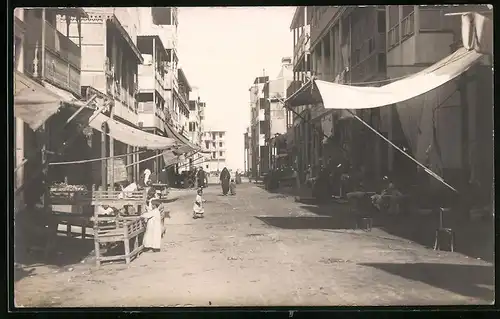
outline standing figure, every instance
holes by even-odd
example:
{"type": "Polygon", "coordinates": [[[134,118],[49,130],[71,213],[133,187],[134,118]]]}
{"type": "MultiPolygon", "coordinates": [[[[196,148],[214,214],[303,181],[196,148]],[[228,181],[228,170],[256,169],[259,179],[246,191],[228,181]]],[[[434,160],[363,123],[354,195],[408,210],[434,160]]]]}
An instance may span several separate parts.
{"type": "Polygon", "coordinates": [[[146,250],[151,250],[155,252],[159,252],[161,247],[162,228],[161,221],[161,214],[159,209],[160,201],[154,197],[153,193],[149,191],[148,198],[149,196],[148,205],[145,212],[142,215],[142,219],[143,218],[147,221],[145,235],[144,233],[143,244],[146,250]]]}
{"type": "Polygon", "coordinates": [[[229,191],[229,182],[231,179],[231,175],[228,170],[227,167],[224,167],[224,168],[220,174],[220,181],[222,188],[222,195],[226,196],[229,191]]]}
{"type": "Polygon", "coordinates": [[[231,179],[229,187],[230,193],[230,195],[236,195],[236,186],[235,179],[231,179]]]}
{"type": "Polygon", "coordinates": [[[201,188],[200,187],[197,191],[197,195],[195,201],[193,205],[193,219],[199,218],[203,218],[204,211],[203,204],[204,201],[202,197],[203,193],[203,189],[201,188]]]}
{"type": "Polygon", "coordinates": [[[200,167],[197,173],[196,179],[197,177],[197,182],[198,188],[206,188],[208,184],[208,180],[206,172],[203,169],[203,167],[200,167]]]}

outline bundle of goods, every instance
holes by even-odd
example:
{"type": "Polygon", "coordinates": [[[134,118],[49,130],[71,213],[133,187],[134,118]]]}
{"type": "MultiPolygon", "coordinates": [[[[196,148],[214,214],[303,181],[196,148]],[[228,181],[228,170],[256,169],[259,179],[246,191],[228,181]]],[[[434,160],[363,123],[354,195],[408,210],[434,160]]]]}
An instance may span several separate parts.
{"type": "Polygon", "coordinates": [[[87,195],[88,191],[86,185],[71,185],[64,183],[56,183],[50,186],[50,192],[51,202],[55,204],[56,202],[67,203],[77,201],[81,197],[87,195]]]}

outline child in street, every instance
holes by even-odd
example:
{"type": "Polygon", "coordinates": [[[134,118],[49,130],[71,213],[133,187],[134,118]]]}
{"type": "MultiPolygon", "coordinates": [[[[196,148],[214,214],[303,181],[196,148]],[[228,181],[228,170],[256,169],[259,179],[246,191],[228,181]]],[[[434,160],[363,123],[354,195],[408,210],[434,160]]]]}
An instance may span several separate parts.
{"type": "Polygon", "coordinates": [[[236,193],[236,184],[234,179],[231,179],[229,187],[230,191],[230,195],[235,195],[236,193]]]}
{"type": "Polygon", "coordinates": [[[193,205],[193,219],[201,218],[205,217],[203,216],[204,212],[203,203],[204,201],[202,197],[203,193],[203,189],[201,188],[200,187],[197,191],[197,195],[195,201],[193,205]]]}

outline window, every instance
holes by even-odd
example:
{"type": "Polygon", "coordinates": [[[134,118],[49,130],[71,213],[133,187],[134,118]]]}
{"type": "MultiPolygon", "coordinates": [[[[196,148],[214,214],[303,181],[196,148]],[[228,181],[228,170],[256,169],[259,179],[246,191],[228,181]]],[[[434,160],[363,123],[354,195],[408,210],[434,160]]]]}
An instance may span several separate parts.
{"type": "Polygon", "coordinates": [[[355,65],[359,63],[360,59],[360,49],[356,49],[353,53],[353,57],[352,59],[353,65],[355,65]]]}
{"type": "Polygon", "coordinates": [[[220,139],[221,138],[223,137],[223,133],[221,131],[219,134],[220,139]]]}
{"type": "Polygon", "coordinates": [[[219,142],[219,147],[222,147],[223,145],[223,143],[221,142],[219,142]]]}
{"type": "Polygon", "coordinates": [[[206,165],[206,169],[210,168],[209,167],[209,165],[206,165]]]}
{"type": "Polygon", "coordinates": [[[209,145],[210,146],[208,141],[205,141],[206,149],[209,149],[209,145]]]}
{"type": "Polygon", "coordinates": [[[386,61],[386,57],[385,53],[379,53],[378,56],[378,71],[381,72],[385,72],[387,68],[386,61]]]}
{"type": "Polygon", "coordinates": [[[378,11],[377,16],[378,32],[381,33],[385,33],[386,31],[386,18],[385,11],[378,11]]]}
{"type": "Polygon", "coordinates": [[[219,153],[220,158],[221,157],[223,156],[223,152],[221,150],[219,153]]]}
{"type": "Polygon", "coordinates": [[[196,122],[189,122],[189,132],[195,132],[196,130],[196,122]]]}
{"type": "Polygon", "coordinates": [[[195,111],[196,109],[196,105],[195,101],[189,101],[189,110],[191,111],[195,111]]]}
{"type": "Polygon", "coordinates": [[[216,147],[216,143],[214,142],[212,142],[212,146],[215,147],[216,147]]]}
{"type": "MultiPolygon", "coordinates": [[[[215,140],[216,138],[216,134],[214,133],[212,133],[212,139],[215,140]]],[[[214,144],[214,146],[215,146],[215,145],[214,144]]]]}
{"type": "Polygon", "coordinates": [[[375,42],[373,38],[372,38],[368,40],[368,51],[369,55],[371,53],[375,50],[375,42]]]}
{"type": "Polygon", "coordinates": [[[212,152],[212,158],[215,159],[216,157],[216,152],[212,152]]]}

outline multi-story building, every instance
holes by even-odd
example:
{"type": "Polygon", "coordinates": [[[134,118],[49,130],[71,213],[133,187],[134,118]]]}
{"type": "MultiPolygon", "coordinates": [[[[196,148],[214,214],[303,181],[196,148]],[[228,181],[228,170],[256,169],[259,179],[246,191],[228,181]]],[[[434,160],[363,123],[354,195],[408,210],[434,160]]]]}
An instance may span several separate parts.
{"type": "Polygon", "coordinates": [[[188,129],[188,133],[190,141],[196,145],[200,145],[201,141],[201,134],[203,130],[203,125],[201,117],[202,106],[203,108],[205,103],[201,102],[201,98],[199,95],[198,88],[194,87],[192,91],[190,92],[189,97],[189,108],[188,129]]]}
{"type": "Polygon", "coordinates": [[[269,158],[268,149],[266,146],[266,136],[270,136],[268,131],[269,127],[268,121],[266,121],[265,112],[270,102],[264,97],[270,95],[264,91],[265,84],[270,80],[268,76],[255,77],[254,83],[249,90],[250,91],[251,123],[250,131],[251,141],[251,151],[252,157],[250,165],[253,177],[256,178],[260,177],[262,173],[267,172],[268,168],[267,166],[268,162],[267,160],[262,163],[261,158],[269,158]]]}
{"type": "MultiPolygon", "coordinates": [[[[396,105],[391,108],[383,108],[391,122],[401,126],[400,130],[393,124],[384,129],[392,141],[404,140],[417,160],[429,163],[437,173],[454,185],[461,185],[477,181],[484,186],[491,185],[493,162],[492,117],[492,77],[491,60],[483,59],[461,76],[426,94],[396,105]]],[[[444,6],[406,5],[392,6],[386,8],[387,60],[387,74],[389,78],[400,78],[417,72],[448,56],[462,45],[462,22],[458,16],[446,16],[447,13],[471,11],[488,12],[485,5],[462,5],[444,6]]],[[[399,153],[391,148],[389,152],[389,167],[393,170],[409,175],[408,171],[415,171],[414,165],[410,165],[399,153]]]]}
{"type": "MultiPolygon", "coordinates": [[[[194,144],[201,147],[203,150],[203,146],[201,142],[202,134],[204,126],[204,114],[205,102],[202,102],[199,93],[198,88],[193,88],[189,96],[189,115],[188,132],[190,141],[194,144]]],[[[199,153],[193,156],[189,159],[190,167],[202,165],[205,157],[199,153]]]]}
{"type": "Polygon", "coordinates": [[[202,146],[206,153],[205,161],[203,165],[204,170],[211,173],[220,172],[226,165],[226,132],[221,130],[209,130],[202,133],[202,146]]]}
{"type": "MultiPolygon", "coordinates": [[[[15,79],[14,90],[16,109],[19,107],[18,102],[26,92],[32,91],[39,95],[34,99],[38,102],[48,97],[54,101],[54,98],[74,100],[80,98],[80,79],[82,50],[81,45],[82,38],[79,32],[72,38],[69,31],[71,27],[80,30],[81,20],[87,15],[82,8],[55,8],[16,8],[14,16],[14,69],[15,79]],[[64,33],[58,30],[58,18],[64,21],[64,33]]],[[[16,118],[14,123],[15,137],[14,141],[15,155],[15,204],[16,210],[22,210],[27,202],[32,204],[38,200],[40,191],[46,188],[32,181],[25,183],[28,176],[33,176],[46,160],[46,154],[42,151],[49,148],[55,133],[51,130],[53,123],[49,120],[51,113],[49,105],[41,118],[37,118],[36,112],[30,113],[29,108],[21,114],[16,111],[16,118]],[[32,197],[32,201],[26,197],[32,197]]],[[[48,170],[44,170],[45,178],[48,179],[48,170]]],[[[24,107],[30,103],[23,102],[24,107]]]]}
{"type": "MultiPolygon", "coordinates": [[[[167,54],[160,37],[156,35],[139,35],[137,38],[137,45],[144,61],[138,68],[138,88],[136,98],[138,105],[138,126],[143,130],[157,135],[166,136],[165,129],[166,114],[165,105],[165,77],[168,71],[167,66],[167,54]]],[[[152,161],[152,170],[157,173],[163,165],[163,158],[159,156],[152,161]]],[[[160,151],[151,151],[143,154],[142,158],[149,158],[158,153],[160,151]]],[[[143,170],[147,166],[151,166],[151,162],[143,162],[139,169],[143,170]]]]}
{"type": "Polygon", "coordinates": [[[285,162],[281,159],[285,159],[284,155],[286,154],[286,141],[283,137],[287,130],[287,123],[286,110],[284,107],[284,101],[287,97],[287,89],[293,80],[293,68],[292,59],[289,57],[283,57],[281,63],[281,68],[280,72],[276,78],[267,82],[264,87],[264,93],[269,95],[264,97],[269,101],[269,105],[265,112],[265,117],[269,126],[268,130],[269,134],[266,138],[266,140],[270,157],[267,159],[269,163],[269,168],[276,168],[285,162]]]}
{"type": "MultiPolygon", "coordinates": [[[[379,86],[415,73],[430,66],[454,52],[462,42],[461,22],[460,18],[444,15],[448,13],[486,10],[481,6],[411,6],[324,7],[298,8],[291,29],[304,29],[297,17],[305,11],[305,25],[311,18],[310,45],[312,73],[317,79],[360,86],[379,86]]],[[[478,127],[476,119],[492,116],[489,108],[477,109],[478,104],[491,105],[491,67],[487,61],[482,61],[463,75],[428,93],[396,105],[356,112],[363,120],[402,149],[409,151],[417,160],[430,166],[447,180],[456,181],[455,185],[462,185],[471,170],[486,182],[491,176],[491,163],[485,162],[491,159],[491,126],[478,127]],[[472,142],[479,136],[488,141],[480,146],[472,142]],[[471,155],[471,149],[484,155],[476,157],[471,155]]],[[[303,111],[305,133],[299,128],[300,141],[306,141],[300,151],[305,164],[315,164],[318,158],[337,157],[339,161],[344,159],[356,167],[364,166],[375,177],[387,172],[394,176],[405,176],[405,181],[416,174],[416,165],[399,152],[343,112],[326,111],[314,93],[305,98],[296,98],[289,102],[299,112],[303,111]],[[320,131],[329,138],[327,145],[321,145],[319,137],[314,137],[314,131],[320,131]]],[[[295,80],[309,71],[296,67],[295,80]]],[[[295,81],[290,87],[290,93],[297,91],[300,86],[295,81]]],[[[295,51],[306,50],[297,48],[302,42],[294,40],[295,51]]]]}
{"type": "MultiPolygon", "coordinates": [[[[295,81],[289,88],[290,95],[299,89],[306,81],[309,71],[316,79],[340,83],[372,83],[386,79],[385,52],[385,8],[380,6],[352,7],[324,7],[298,7],[291,27],[294,33],[294,51],[298,53],[295,61],[294,76],[295,81]]],[[[298,159],[299,169],[303,170],[308,164],[317,165],[330,159],[340,162],[347,160],[356,166],[364,164],[369,165],[379,174],[380,161],[377,150],[378,141],[373,141],[371,148],[355,147],[362,139],[358,133],[364,132],[360,126],[344,113],[326,110],[322,104],[314,100],[305,100],[302,105],[295,106],[297,111],[305,120],[298,123],[295,133],[296,146],[300,155],[298,159]],[[361,156],[354,151],[364,150],[377,156],[361,156]],[[372,159],[366,163],[352,163],[357,159],[368,159],[372,159]]],[[[371,124],[380,120],[376,110],[359,113],[371,124]]]]}
{"type": "Polygon", "coordinates": [[[246,127],[246,132],[242,135],[244,135],[244,172],[247,173],[251,172],[252,153],[251,142],[252,144],[251,137],[251,131],[250,127],[246,127]]]}
{"type": "MultiPolygon", "coordinates": [[[[138,104],[135,96],[138,89],[138,66],[144,62],[140,51],[137,46],[137,37],[128,33],[127,30],[137,30],[133,19],[127,20],[128,28],[124,27],[117,15],[129,14],[126,8],[101,8],[93,7],[85,9],[89,16],[82,20],[82,48],[85,54],[82,55],[82,85],[83,99],[88,99],[96,93],[99,97],[113,101],[112,107],[105,113],[117,121],[134,128],[138,128],[139,119],[138,104]]],[[[107,163],[103,160],[101,165],[106,167],[108,173],[107,181],[103,179],[101,183],[108,182],[114,177],[114,181],[131,180],[138,178],[139,174],[139,165],[132,165],[127,168],[127,164],[138,162],[140,157],[137,153],[112,160],[107,163]]],[[[123,154],[130,154],[137,150],[131,146],[110,137],[109,147],[102,156],[111,156],[123,154]]],[[[104,152],[100,149],[106,135],[98,132],[92,132],[93,146],[96,154],[104,152]]],[[[100,173],[99,165],[97,162],[94,169],[94,179],[96,184],[102,184],[97,182],[100,173]]]]}
{"type": "MultiPolygon", "coordinates": [[[[166,59],[164,59],[160,67],[165,70],[163,79],[164,101],[165,127],[166,135],[177,140],[182,144],[187,144],[189,149],[195,148],[195,144],[191,144],[189,130],[189,95],[191,87],[184,72],[179,66],[179,59],[177,49],[177,39],[178,17],[177,7],[154,7],[152,8],[138,8],[140,15],[139,32],[141,35],[156,36],[162,44],[166,52],[166,59]]],[[[175,168],[178,172],[189,169],[189,163],[193,163],[193,158],[189,154],[185,156],[186,152],[181,152],[183,156],[175,168]]]]}

